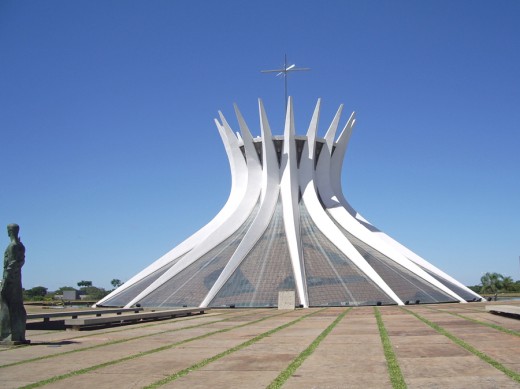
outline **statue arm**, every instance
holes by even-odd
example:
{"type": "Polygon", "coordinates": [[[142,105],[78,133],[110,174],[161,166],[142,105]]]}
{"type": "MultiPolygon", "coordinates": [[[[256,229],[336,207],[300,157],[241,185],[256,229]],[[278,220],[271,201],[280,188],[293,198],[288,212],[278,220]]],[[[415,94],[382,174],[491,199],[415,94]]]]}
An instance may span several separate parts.
{"type": "Polygon", "coordinates": [[[6,275],[16,267],[16,253],[14,249],[13,245],[9,245],[6,250],[4,256],[4,278],[8,276],[6,275]]]}

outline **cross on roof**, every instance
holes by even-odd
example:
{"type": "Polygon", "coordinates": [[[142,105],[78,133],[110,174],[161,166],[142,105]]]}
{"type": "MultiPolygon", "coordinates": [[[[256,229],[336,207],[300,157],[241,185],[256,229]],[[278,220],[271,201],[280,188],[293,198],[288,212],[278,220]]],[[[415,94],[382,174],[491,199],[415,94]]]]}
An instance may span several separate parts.
{"type": "Polygon", "coordinates": [[[296,71],[308,71],[312,69],[308,68],[299,68],[294,64],[293,64],[289,66],[287,64],[287,55],[285,55],[284,60],[284,67],[280,69],[265,70],[261,70],[262,73],[278,73],[277,76],[283,75],[284,79],[285,101],[285,107],[287,111],[287,105],[288,95],[287,88],[288,90],[287,83],[288,73],[296,71]]]}

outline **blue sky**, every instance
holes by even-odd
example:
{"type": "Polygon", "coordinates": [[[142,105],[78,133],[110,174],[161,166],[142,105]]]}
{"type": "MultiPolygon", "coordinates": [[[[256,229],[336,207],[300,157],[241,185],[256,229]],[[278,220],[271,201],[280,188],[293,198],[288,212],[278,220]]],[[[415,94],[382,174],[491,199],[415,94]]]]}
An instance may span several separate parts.
{"type": "MultiPolygon", "coordinates": [[[[375,225],[465,284],[477,284],[483,272],[496,271],[520,280],[520,22],[520,1],[506,1],[225,1],[4,1],[0,2],[0,133],[3,166],[0,170],[0,227],[15,222],[21,225],[21,237],[27,248],[23,287],[42,285],[52,289],[86,280],[109,289],[112,278],[126,280],[207,223],[225,203],[230,187],[229,163],[213,121],[220,109],[234,126],[232,103],[236,101],[254,134],[259,135],[257,97],[263,98],[274,133],[283,133],[283,80],[258,71],[282,66],[285,52],[290,62],[313,69],[289,78],[289,93],[294,97],[297,132],[304,135],[317,98],[322,97],[321,134],[325,131],[338,105],[345,102],[346,111],[356,111],[358,120],[344,164],[343,189],[352,205],[375,225]]],[[[8,244],[7,233],[0,241],[8,244]]]]}

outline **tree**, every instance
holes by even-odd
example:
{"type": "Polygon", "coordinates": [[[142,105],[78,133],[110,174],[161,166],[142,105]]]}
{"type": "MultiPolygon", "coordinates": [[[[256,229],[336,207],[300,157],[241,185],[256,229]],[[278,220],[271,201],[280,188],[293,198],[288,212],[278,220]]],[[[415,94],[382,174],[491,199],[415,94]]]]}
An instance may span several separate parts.
{"type": "Polygon", "coordinates": [[[515,289],[515,283],[511,276],[507,276],[502,278],[502,289],[505,291],[514,291],[515,289]]]}
{"type": "Polygon", "coordinates": [[[481,291],[481,286],[479,285],[476,285],[472,286],[468,286],[469,289],[476,293],[480,293],[481,291]]]}
{"type": "Polygon", "coordinates": [[[123,283],[118,279],[113,279],[111,282],[112,286],[115,288],[116,288],[122,285],[123,283]]]}
{"type": "Polygon", "coordinates": [[[42,286],[38,286],[24,291],[24,294],[26,299],[30,299],[39,300],[46,296],[47,292],[47,288],[46,288],[42,286]]]}
{"type": "Polygon", "coordinates": [[[83,288],[84,291],[87,296],[87,298],[94,300],[99,300],[106,296],[109,293],[103,288],[98,288],[93,286],[90,286],[83,288]]]}
{"type": "Polygon", "coordinates": [[[55,291],[55,294],[62,295],[63,293],[63,291],[70,290],[77,290],[76,288],[69,286],[63,286],[59,288],[55,291]]]}
{"type": "Polygon", "coordinates": [[[488,272],[481,277],[481,282],[482,286],[481,291],[483,293],[496,293],[502,289],[504,276],[498,273],[493,272],[493,273],[488,272]]]}
{"type": "Polygon", "coordinates": [[[91,287],[92,285],[92,281],[87,281],[83,280],[77,283],[78,287],[82,288],[91,287]]]}

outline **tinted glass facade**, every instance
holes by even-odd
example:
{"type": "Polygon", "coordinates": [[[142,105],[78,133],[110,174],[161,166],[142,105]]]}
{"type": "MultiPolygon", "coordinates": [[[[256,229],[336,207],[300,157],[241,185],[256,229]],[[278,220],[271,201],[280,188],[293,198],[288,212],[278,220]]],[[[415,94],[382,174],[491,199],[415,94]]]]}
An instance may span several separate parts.
{"type": "Polygon", "coordinates": [[[279,291],[288,290],[295,290],[295,284],[284,227],[281,202],[279,200],[271,221],[267,229],[261,238],[235,271],[210,304],[210,306],[224,306],[232,304],[243,307],[273,307],[277,306],[279,291]]]}

